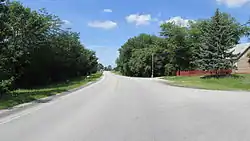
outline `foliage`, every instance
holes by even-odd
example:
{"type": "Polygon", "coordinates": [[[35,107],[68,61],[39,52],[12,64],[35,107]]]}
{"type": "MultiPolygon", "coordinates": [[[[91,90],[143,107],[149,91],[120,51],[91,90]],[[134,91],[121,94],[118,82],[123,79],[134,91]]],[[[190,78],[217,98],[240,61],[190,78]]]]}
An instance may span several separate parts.
{"type": "Polygon", "coordinates": [[[222,70],[233,69],[234,67],[235,58],[238,56],[234,54],[232,49],[239,41],[242,34],[242,28],[238,22],[233,18],[229,15],[225,13],[222,13],[217,9],[214,16],[209,20],[211,21],[206,24],[204,29],[202,29],[202,43],[200,47],[199,54],[199,59],[197,62],[199,65],[200,69],[205,70],[222,70]]]}
{"type": "Polygon", "coordinates": [[[111,65],[109,65],[103,68],[105,69],[103,70],[108,71],[112,71],[113,69],[111,65]]]}
{"type": "Polygon", "coordinates": [[[107,70],[111,71],[113,69],[111,65],[108,65],[107,70]]]}
{"type": "Polygon", "coordinates": [[[158,76],[163,75],[164,71],[165,61],[167,60],[166,51],[166,50],[161,47],[165,46],[165,41],[157,36],[144,34],[140,34],[140,35],[129,39],[119,50],[120,54],[119,58],[116,61],[118,70],[124,75],[131,76],[145,77],[149,77],[151,76],[152,68],[152,54],[153,56],[153,62],[155,66],[155,72],[156,76],[158,76]]]}
{"type": "Polygon", "coordinates": [[[169,45],[169,52],[171,52],[170,55],[170,62],[174,67],[176,71],[190,69],[191,65],[190,64],[191,60],[190,59],[192,58],[191,49],[188,43],[188,29],[187,27],[183,27],[176,25],[173,23],[165,23],[161,25],[161,30],[160,35],[164,37],[167,41],[169,45]]]}
{"type": "Polygon", "coordinates": [[[165,71],[164,75],[169,76],[176,75],[174,74],[175,70],[174,66],[170,63],[169,63],[165,65],[165,71]]]}
{"type": "Polygon", "coordinates": [[[100,63],[98,63],[97,70],[100,71],[104,70],[104,66],[100,63]]]}
{"type": "Polygon", "coordinates": [[[188,70],[194,70],[198,68],[199,66],[196,61],[196,60],[200,59],[199,56],[199,49],[202,43],[202,31],[208,23],[210,21],[206,20],[197,20],[194,22],[195,21],[190,22],[190,27],[188,29],[187,45],[189,46],[190,56],[189,55],[190,63],[190,69],[188,70]]]}
{"type": "Polygon", "coordinates": [[[12,2],[7,5],[3,4],[0,5],[0,29],[0,46],[1,44],[0,53],[0,80],[9,80],[13,78],[12,88],[31,88],[35,86],[45,85],[60,81],[61,81],[80,76],[85,76],[96,72],[98,64],[95,52],[87,49],[82,45],[79,38],[79,34],[63,28],[63,22],[57,17],[48,13],[43,9],[37,11],[33,11],[29,8],[24,7],[20,2],[12,2]]]}
{"type": "Polygon", "coordinates": [[[5,94],[10,92],[12,84],[13,78],[12,79],[6,80],[1,80],[0,85],[0,98],[5,94]]]}
{"type": "Polygon", "coordinates": [[[152,57],[152,52],[149,52],[147,48],[142,48],[144,49],[137,49],[133,52],[131,57],[128,63],[130,67],[131,72],[133,72],[133,76],[140,77],[149,77],[151,74],[151,64],[150,66],[152,58],[151,55],[152,57]]]}
{"type": "Polygon", "coordinates": [[[154,76],[171,75],[175,75],[177,71],[194,70],[198,69],[205,70],[209,70],[232,69],[236,57],[233,53],[232,49],[238,42],[242,36],[249,34],[250,28],[245,25],[241,25],[232,17],[228,14],[222,13],[217,10],[216,15],[210,19],[199,20],[193,21],[189,21],[189,26],[185,27],[172,23],[164,23],[159,27],[161,28],[160,35],[161,37],[145,34],[141,34],[128,40],[119,50],[120,54],[116,61],[118,71],[127,76],[150,77],[153,70],[154,76]]]}

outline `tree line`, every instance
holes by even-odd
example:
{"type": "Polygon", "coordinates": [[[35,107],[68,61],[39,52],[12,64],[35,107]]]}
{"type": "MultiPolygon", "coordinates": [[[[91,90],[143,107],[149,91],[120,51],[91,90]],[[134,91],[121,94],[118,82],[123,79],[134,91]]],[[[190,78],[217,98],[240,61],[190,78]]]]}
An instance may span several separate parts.
{"type": "Polygon", "coordinates": [[[235,68],[235,59],[237,55],[233,53],[233,47],[240,42],[241,37],[248,35],[250,30],[247,24],[242,25],[233,17],[229,13],[220,12],[218,8],[212,18],[193,21],[189,21],[189,26],[184,27],[173,22],[165,23],[161,24],[160,36],[145,34],[141,34],[128,40],[119,50],[120,54],[116,61],[117,67],[116,69],[120,71],[123,75],[141,77],[150,77],[153,71],[155,76],[171,75],[175,75],[177,71],[192,70],[196,70],[215,71],[219,73],[220,70],[232,69],[235,68]]]}
{"type": "Polygon", "coordinates": [[[97,71],[98,67],[97,57],[96,57],[95,52],[85,48],[80,41],[79,34],[68,29],[63,28],[64,23],[57,16],[50,14],[45,9],[38,10],[36,11],[24,6],[18,2],[10,2],[1,0],[0,7],[0,81],[0,93],[1,95],[11,90],[19,88],[31,88],[35,86],[39,86],[70,79],[75,77],[88,75],[97,71]]]}

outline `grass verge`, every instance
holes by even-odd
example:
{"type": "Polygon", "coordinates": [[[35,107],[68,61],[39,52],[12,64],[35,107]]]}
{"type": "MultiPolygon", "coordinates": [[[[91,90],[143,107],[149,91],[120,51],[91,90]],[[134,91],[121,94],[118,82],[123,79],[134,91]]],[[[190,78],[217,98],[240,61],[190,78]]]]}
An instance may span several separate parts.
{"type": "Polygon", "coordinates": [[[30,89],[21,89],[13,91],[9,94],[6,95],[0,99],[0,109],[4,109],[8,108],[24,103],[30,102],[42,98],[50,96],[63,92],[76,88],[77,88],[88,83],[88,82],[95,81],[101,77],[102,75],[103,74],[99,72],[94,74],[93,74],[89,77],[88,78],[84,77],[77,78],[70,81],[69,82],[59,83],[47,86],[42,88],[30,89]]]}
{"type": "Polygon", "coordinates": [[[118,75],[122,75],[121,72],[117,71],[113,71],[111,72],[118,75]]]}
{"type": "Polygon", "coordinates": [[[244,74],[240,75],[237,75],[241,77],[236,78],[232,77],[222,78],[216,79],[218,78],[202,79],[198,76],[191,76],[193,77],[183,76],[166,77],[163,79],[169,80],[171,84],[178,86],[182,86],[186,87],[197,88],[207,89],[214,90],[239,90],[250,91],[250,75],[248,74],[244,74]]]}

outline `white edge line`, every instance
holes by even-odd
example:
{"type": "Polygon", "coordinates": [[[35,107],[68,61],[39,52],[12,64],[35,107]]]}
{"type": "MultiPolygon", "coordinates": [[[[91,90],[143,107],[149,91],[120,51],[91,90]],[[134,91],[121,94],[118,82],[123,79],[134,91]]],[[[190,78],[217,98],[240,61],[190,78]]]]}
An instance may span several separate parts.
{"type": "MultiPolygon", "coordinates": [[[[48,106],[54,104],[60,100],[60,98],[59,98],[55,101],[53,101],[44,105],[42,104],[38,106],[40,107],[24,110],[26,111],[20,112],[19,113],[12,115],[14,116],[7,116],[6,118],[0,119],[0,125],[2,125],[10,122],[16,119],[20,118],[24,116],[26,116],[45,107],[46,106],[48,106]]],[[[72,96],[73,94],[74,93],[75,93],[86,88],[88,88],[93,87],[93,86],[98,84],[102,82],[103,80],[104,82],[105,77],[104,73],[100,80],[95,83],[92,84],[88,86],[73,92],[72,93],[72,94],[71,94],[63,96],[65,99],[65,97],[72,96]]]]}

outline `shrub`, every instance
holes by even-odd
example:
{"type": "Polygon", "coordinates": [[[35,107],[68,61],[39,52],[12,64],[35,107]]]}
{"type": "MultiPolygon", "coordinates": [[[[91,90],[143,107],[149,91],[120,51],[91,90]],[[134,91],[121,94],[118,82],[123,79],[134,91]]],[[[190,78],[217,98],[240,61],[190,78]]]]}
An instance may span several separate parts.
{"type": "Polygon", "coordinates": [[[165,67],[165,74],[166,76],[170,76],[174,75],[175,69],[173,65],[171,64],[166,64],[165,67]]]}
{"type": "Polygon", "coordinates": [[[12,83],[14,79],[13,78],[6,80],[2,80],[0,83],[0,98],[4,95],[10,92],[11,89],[12,91],[12,83]]]}

